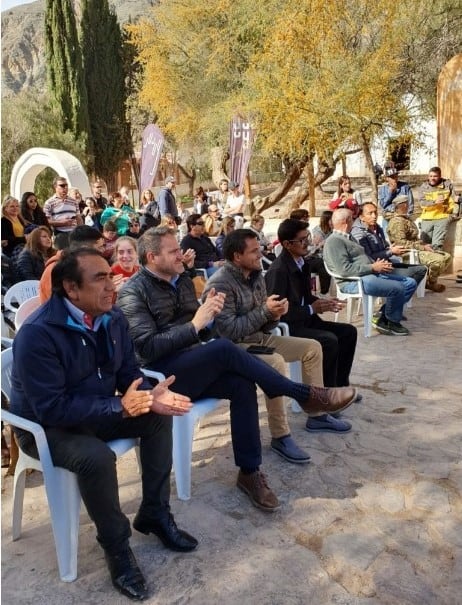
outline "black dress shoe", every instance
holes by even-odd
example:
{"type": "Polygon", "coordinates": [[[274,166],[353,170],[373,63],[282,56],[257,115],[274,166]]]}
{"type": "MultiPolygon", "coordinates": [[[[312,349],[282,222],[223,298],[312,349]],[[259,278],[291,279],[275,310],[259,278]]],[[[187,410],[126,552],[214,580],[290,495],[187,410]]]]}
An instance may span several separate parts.
{"type": "Polygon", "coordinates": [[[144,534],[154,533],[167,548],[176,551],[185,552],[194,550],[198,546],[198,541],[188,533],[178,528],[174,520],[173,515],[169,513],[167,517],[163,519],[157,519],[155,520],[144,518],[138,513],[133,522],[133,527],[138,531],[144,534]]]}
{"type": "Polygon", "coordinates": [[[117,590],[124,595],[134,600],[142,601],[148,597],[148,590],[142,573],[138,566],[132,550],[128,547],[127,549],[117,554],[104,553],[111,576],[112,583],[117,590]]]}

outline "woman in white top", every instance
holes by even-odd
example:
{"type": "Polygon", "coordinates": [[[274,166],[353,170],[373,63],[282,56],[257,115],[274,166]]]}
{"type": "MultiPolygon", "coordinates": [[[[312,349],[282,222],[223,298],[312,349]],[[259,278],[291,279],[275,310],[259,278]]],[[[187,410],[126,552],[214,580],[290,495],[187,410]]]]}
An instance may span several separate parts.
{"type": "Polygon", "coordinates": [[[239,187],[237,183],[233,181],[230,181],[229,186],[230,191],[228,195],[226,205],[223,211],[223,216],[231,216],[235,218],[236,222],[236,228],[242,227],[244,220],[243,221],[245,202],[245,198],[244,194],[239,194],[239,187]]]}

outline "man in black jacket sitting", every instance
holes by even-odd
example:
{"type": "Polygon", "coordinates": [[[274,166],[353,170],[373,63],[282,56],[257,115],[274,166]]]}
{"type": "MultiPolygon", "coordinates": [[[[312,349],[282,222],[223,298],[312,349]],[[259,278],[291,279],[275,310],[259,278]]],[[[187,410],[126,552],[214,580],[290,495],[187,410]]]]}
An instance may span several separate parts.
{"type": "MultiPolygon", "coordinates": [[[[303,337],[316,340],[321,344],[323,352],[323,372],[324,384],[331,387],[348,385],[356,348],[357,332],[356,327],[345,323],[326,321],[319,316],[326,311],[336,312],[345,304],[336,298],[318,298],[311,293],[311,272],[309,264],[304,261],[307,253],[308,239],[308,226],[306,222],[293,219],[286,219],[279,225],[278,238],[284,249],[271,265],[265,276],[268,294],[275,294],[288,299],[289,307],[288,311],[280,320],[288,324],[291,336],[303,337]]],[[[311,421],[311,429],[326,430],[334,432],[346,432],[345,422],[332,418],[322,427],[317,425],[316,419],[309,418],[307,422],[308,431],[311,421]]]]}

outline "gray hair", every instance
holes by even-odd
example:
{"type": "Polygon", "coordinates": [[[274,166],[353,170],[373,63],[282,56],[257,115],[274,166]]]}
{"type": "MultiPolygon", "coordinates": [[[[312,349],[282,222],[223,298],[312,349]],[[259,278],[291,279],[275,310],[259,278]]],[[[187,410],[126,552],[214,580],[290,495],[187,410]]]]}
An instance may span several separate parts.
{"type": "Polygon", "coordinates": [[[333,227],[340,225],[347,222],[347,219],[352,216],[352,212],[349,209],[345,208],[337,208],[333,213],[332,217],[332,221],[333,227]]]}
{"type": "Polygon", "coordinates": [[[161,227],[154,227],[147,230],[144,233],[138,240],[138,252],[140,264],[144,266],[148,263],[147,256],[148,252],[151,252],[158,256],[161,252],[162,240],[165,236],[170,235],[176,237],[176,231],[168,227],[165,226],[161,227]]]}

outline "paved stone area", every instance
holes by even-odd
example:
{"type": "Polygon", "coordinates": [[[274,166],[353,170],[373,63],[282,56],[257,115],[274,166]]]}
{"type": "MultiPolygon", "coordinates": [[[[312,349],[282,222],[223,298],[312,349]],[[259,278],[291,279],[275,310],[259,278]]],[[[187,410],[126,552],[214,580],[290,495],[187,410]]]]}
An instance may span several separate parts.
{"type": "MultiPolygon", "coordinates": [[[[173,487],[172,507],[179,524],[200,538],[200,547],[190,555],[167,552],[156,539],[135,534],[131,543],[152,589],[148,603],[163,605],[307,605],[460,605],[462,601],[462,360],[462,289],[448,276],[441,281],[449,287],[445,294],[428,293],[407,311],[410,338],[388,337],[376,333],[368,340],[361,334],[352,378],[363,394],[364,402],[353,406],[343,415],[354,423],[353,431],[343,436],[306,433],[303,414],[289,413],[293,436],[312,454],[312,462],[306,466],[291,465],[270,451],[265,407],[260,405],[265,472],[284,506],[272,516],[255,509],[235,486],[236,472],[233,462],[226,405],[207,417],[194,442],[193,497],[189,502],[177,501],[173,487]]],[[[40,473],[33,473],[27,481],[22,540],[11,543],[11,477],[2,481],[2,601],[7,605],[123,604],[129,601],[113,591],[92,524],[83,510],[81,517],[78,579],[70,585],[59,582],[49,519],[40,473]]],[[[140,494],[135,456],[131,453],[119,462],[121,502],[131,520],[136,512],[140,494]]],[[[361,316],[354,321],[361,330],[361,316]]]]}

